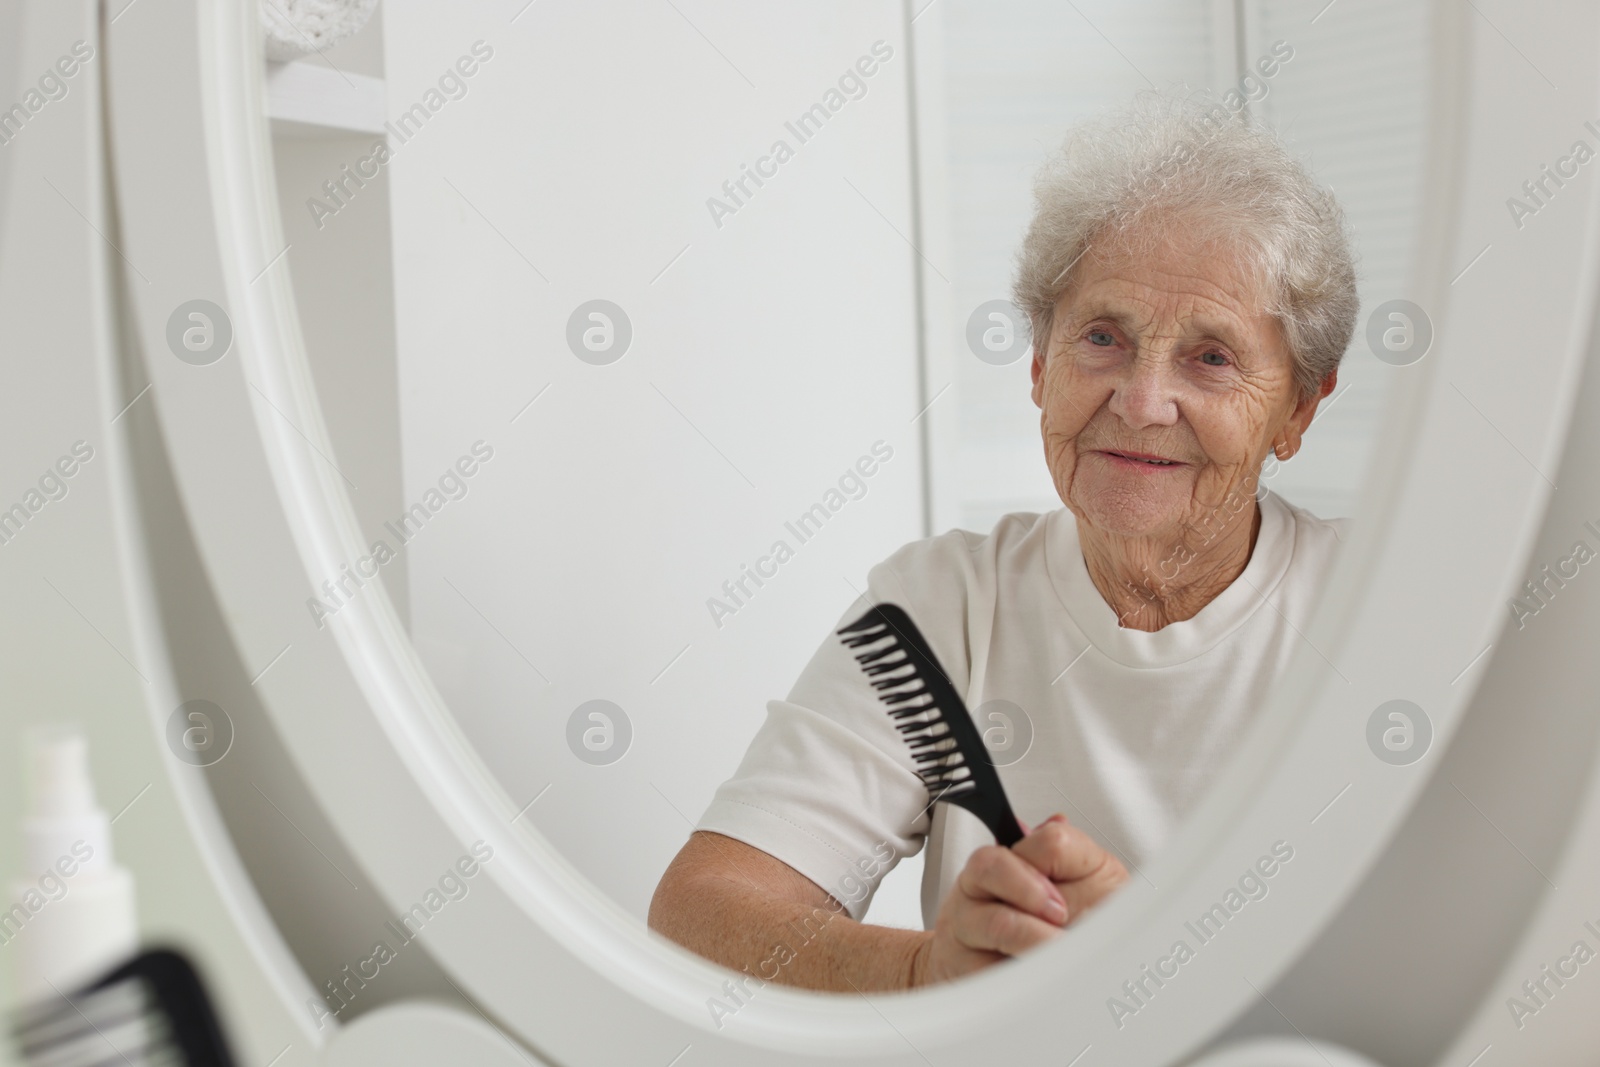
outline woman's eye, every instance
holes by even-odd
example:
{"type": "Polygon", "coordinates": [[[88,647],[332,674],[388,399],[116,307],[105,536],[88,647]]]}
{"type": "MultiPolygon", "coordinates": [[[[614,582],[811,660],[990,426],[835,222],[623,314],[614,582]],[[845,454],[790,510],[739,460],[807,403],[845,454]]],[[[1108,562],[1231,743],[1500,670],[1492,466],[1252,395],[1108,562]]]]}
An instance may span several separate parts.
{"type": "Polygon", "coordinates": [[[1108,346],[1115,343],[1115,338],[1107,331],[1098,330],[1089,332],[1088,337],[1091,343],[1098,346],[1108,346]]]}
{"type": "Polygon", "coordinates": [[[1226,366],[1228,362],[1227,357],[1220,353],[1215,351],[1204,352],[1201,358],[1207,365],[1220,367],[1226,366]]]}

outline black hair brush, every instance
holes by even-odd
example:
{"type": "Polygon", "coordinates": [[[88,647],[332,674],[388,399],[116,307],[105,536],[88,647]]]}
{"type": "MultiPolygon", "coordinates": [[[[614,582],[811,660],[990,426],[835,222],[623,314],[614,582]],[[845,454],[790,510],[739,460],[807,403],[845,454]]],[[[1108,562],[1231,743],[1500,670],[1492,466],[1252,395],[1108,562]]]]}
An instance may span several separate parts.
{"type": "Polygon", "coordinates": [[[42,1066],[165,1064],[175,1067],[235,1067],[212,1005],[196,970],[180,953],[158,948],[144,952],[83,989],[22,1010],[14,1022],[14,1035],[25,1063],[42,1066]]]}
{"type": "Polygon", "coordinates": [[[892,603],[881,603],[838,632],[847,646],[865,650],[855,655],[906,742],[933,802],[945,801],[965,808],[984,822],[1000,845],[1010,847],[1025,835],[1010,805],[993,764],[968,711],[922,634],[904,610],[892,603]]]}

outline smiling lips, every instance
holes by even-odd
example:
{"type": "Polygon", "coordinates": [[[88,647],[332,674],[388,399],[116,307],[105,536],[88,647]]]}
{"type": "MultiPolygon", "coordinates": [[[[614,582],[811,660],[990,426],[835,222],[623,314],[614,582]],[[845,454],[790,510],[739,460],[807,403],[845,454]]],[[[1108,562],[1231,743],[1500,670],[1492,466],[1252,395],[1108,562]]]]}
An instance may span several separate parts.
{"type": "Polygon", "coordinates": [[[1169,459],[1152,454],[1122,450],[1100,450],[1100,454],[1109,458],[1118,466],[1151,470],[1176,468],[1185,465],[1179,461],[1169,459]]]}

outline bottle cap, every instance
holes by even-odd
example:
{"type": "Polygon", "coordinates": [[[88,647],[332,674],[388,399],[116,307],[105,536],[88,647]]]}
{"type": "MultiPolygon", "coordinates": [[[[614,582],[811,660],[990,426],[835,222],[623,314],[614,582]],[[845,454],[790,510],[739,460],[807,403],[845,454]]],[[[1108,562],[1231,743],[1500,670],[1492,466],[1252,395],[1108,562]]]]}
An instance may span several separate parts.
{"type": "Polygon", "coordinates": [[[54,726],[31,732],[28,738],[30,788],[27,814],[37,817],[55,817],[92,814],[97,810],[93,785],[89,773],[87,743],[82,733],[75,727],[54,726]]]}

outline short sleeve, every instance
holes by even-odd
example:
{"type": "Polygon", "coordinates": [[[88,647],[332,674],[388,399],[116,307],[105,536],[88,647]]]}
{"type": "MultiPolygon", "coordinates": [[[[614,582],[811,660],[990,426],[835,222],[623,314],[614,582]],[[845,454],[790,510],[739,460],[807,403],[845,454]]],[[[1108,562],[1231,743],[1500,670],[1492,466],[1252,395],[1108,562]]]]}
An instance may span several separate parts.
{"type": "Polygon", "coordinates": [[[871,605],[889,600],[904,607],[926,636],[951,679],[964,689],[966,672],[963,562],[968,554],[958,533],[911,544],[870,571],[867,595],[855,601],[826,636],[784,700],[769,701],[767,715],[733,776],[720,786],[696,828],[738,839],[783,861],[833,895],[859,921],[883,877],[901,860],[920,851],[930,825],[929,796],[893,720],[837,631],[860,617],[871,605]]]}

